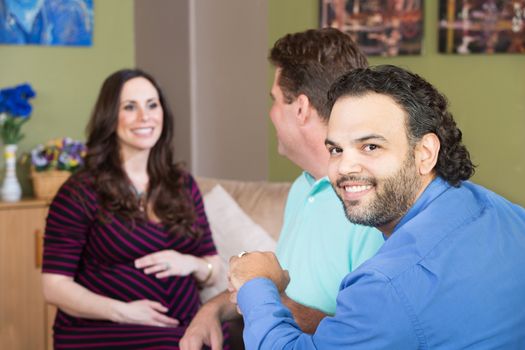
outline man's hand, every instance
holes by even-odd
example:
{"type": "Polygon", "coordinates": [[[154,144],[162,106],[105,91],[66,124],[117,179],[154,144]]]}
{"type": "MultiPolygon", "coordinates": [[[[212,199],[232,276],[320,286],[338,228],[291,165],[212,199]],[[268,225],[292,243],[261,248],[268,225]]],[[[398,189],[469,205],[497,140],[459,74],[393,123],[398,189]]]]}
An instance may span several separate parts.
{"type": "Polygon", "coordinates": [[[179,344],[181,350],[201,350],[204,345],[210,346],[212,350],[218,350],[222,349],[223,339],[221,324],[217,314],[205,308],[201,308],[195,316],[187,328],[183,337],[180,341],[179,344]]]}
{"type": "Polygon", "coordinates": [[[273,281],[281,294],[286,288],[290,280],[288,271],[282,269],[274,253],[270,252],[255,252],[246,253],[239,256],[234,256],[230,258],[230,266],[229,273],[230,287],[233,287],[234,291],[238,291],[245,283],[252,279],[259,277],[264,277],[273,281]]]}
{"type": "Polygon", "coordinates": [[[204,345],[210,346],[212,350],[221,350],[223,343],[223,335],[221,325],[221,321],[232,320],[239,317],[233,305],[228,301],[229,293],[225,291],[214,297],[202,306],[192,320],[185,332],[179,344],[181,350],[201,350],[204,345]]]}

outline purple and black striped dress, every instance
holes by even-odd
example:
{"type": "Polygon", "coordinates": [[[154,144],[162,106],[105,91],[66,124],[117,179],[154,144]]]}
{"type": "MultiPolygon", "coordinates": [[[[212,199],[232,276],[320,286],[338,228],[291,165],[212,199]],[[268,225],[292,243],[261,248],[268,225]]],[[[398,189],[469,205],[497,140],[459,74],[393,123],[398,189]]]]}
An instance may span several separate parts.
{"type": "Polygon", "coordinates": [[[181,253],[201,256],[217,254],[206,217],[200,192],[193,178],[188,173],[185,177],[186,187],[194,204],[197,215],[196,224],[202,228],[203,235],[199,239],[170,235],[162,224],[139,221],[132,225],[117,214],[110,214],[100,206],[97,194],[94,190],[92,178],[86,175],[72,177],[64,184],[50,206],[45,233],[43,272],[72,276],[76,282],[95,293],[123,301],[131,301],[145,299],[158,301],[169,309],[166,315],[178,319],[181,325],[170,328],[150,326],[118,324],[108,321],[85,319],[71,316],[59,310],[54,323],[54,343],[56,349],[178,349],[178,343],[190,321],[197,311],[200,305],[197,281],[191,275],[186,277],[174,276],[158,279],[134,267],[134,260],[150,253],[166,249],[173,249],[181,253]]]}

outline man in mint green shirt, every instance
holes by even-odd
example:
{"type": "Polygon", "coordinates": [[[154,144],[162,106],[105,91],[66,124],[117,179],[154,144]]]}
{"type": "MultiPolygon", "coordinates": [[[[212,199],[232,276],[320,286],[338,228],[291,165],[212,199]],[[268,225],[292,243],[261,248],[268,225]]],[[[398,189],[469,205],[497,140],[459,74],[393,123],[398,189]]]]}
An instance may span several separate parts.
{"type": "MultiPolygon", "coordinates": [[[[336,196],[326,177],[328,168],[329,155],[324,144],[329,114],[326,104],[328,91],[332,82],[349,70],[368,67],[367,59],[349,36],[335,29],[327,28],[311,30],[286,35],[277,41],[270,52],[269,60],[276,68],[271,94],[273,102],[269,115],[276,130],[279,153],[306,171],[293,183],[287,202],[283,227],[278,244],[278,256],[283,267],[289,270],[293,282],[282,296],[282,300],[292,313],[296,321],[304,332],[313,333],[322,318],[334,313],[337,292],[343,277],[376,252],[384,241],[380,231],[351,224],[345,217],[342,204],[336,196]]],[[[229,302],[230,293],[225,291],[203,305],[188,327],[180,343],[181,350],[200,350],[204,344],[216,349],[222,348],[222,335],[220,321],[231,320],[240,317],[234,305],[229,302]]]]}
{"type": "Polygon", "coordinates": [[[291,281],[286,290],[287,296],[300,304],[317,309],[327,314],[335,314],[336,298],[340,284],[343,278],[375,253],[384,241],[383,236],[376,229],[350,223],[346,217],[340,201],[333,190],[327,176],[317,180],[307,172],[303,172],[294,182],[287,199],[284,222],[276,252],[281,265],[290,273],[291,281]]]}
{"type": "Polygon", "coordinates": [[[277,248],[277,255],[283,268],[289,270],[291,281],[282,300],[292,312],[296,321],[305,332],[313,332],[322,318],[335,312],[336,298],[341,280],[362,262],[375,254],[384,241],[382,234],[377,229],[353,224],[346,219],[342,204],[333,190],[327,177],[329,155],[324,144],[327,132],[329,111],[326,107],[327,92],[332,82],[341,75],[353,69],[367,67],[367,59],[348,35],[334,29],[319,29],[286,35],[277,41],[270,52],[269,60],[276,68],[271,94],[273,101],[270,117],[276,130],[278,141],[278,152],[303,169],[304,173],[295,180],[287,200],[284,222],[277,248]]]}

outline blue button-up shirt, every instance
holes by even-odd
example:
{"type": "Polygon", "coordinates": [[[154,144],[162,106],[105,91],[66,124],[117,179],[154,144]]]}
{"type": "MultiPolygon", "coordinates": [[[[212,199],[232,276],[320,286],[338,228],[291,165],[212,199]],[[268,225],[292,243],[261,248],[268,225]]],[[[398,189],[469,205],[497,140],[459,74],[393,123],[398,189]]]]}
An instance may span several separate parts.
{"type": "Polygon", "coordinates": [[[456,189],[438,177],[428,187],[396,227],[393,233],[376,255],[347,276],[342,282],[337,301],[336,315],[323,320],[314,335],[302,334],[289,311],[282,304],[277,290],[269,279],[258,278],[248,282],[239,290],[238,301],[245,320],[244,338],[247,349],[419,349],[525,349],[525,209],[480,186],[466,181],[456,189]]]}

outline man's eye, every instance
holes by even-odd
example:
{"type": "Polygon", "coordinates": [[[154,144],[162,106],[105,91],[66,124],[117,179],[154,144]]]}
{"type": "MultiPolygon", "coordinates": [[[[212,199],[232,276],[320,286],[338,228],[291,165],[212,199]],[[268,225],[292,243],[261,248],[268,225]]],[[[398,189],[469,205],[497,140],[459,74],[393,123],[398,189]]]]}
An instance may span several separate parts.
{"type": "Polygon", "coordinates": [[[342,151],[341,149],[336,147],[331,147],[333,148],[329,148],[328,150],[331,156],[332,155],[337,155],[341,153],[342,151]]]}
{"type": "Polygon", "coordinates": [[[380,148],[379,147],[378,145],[370,144],[366,144],[368,145],[364,145],[363,150],[368,152],[373,151],[380,148]]]}

